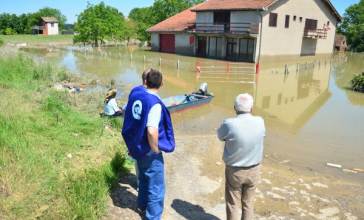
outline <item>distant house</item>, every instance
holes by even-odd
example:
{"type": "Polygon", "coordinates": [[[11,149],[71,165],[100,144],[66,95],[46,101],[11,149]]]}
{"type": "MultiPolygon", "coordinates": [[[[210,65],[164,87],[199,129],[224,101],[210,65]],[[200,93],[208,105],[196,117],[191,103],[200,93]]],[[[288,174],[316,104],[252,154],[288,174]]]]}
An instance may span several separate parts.
{"type": "Polygon", "coordinates": [[[39,26],[33,26],[32,29],[33,34],[50,35],[58,35],[59,33],[59,23],[56,17],[41,17],[41,22],[40,20],[39,26]]]}
{"type": "Polygon", "coordinates": [[[336,27],[342,18],[329,0],[208,0],[165,20],[148,29],[151,34],[152,50],[158,51],[237,61],[252,62],[258,62],[260,56],[291,55],[304,55],[327,54],[332,53],[335,37],[336,27]]]}
{"type": "Polygon", "coordinates": [[[337,34],[335,38],[335,49],[336,51],[340,51],[343,52],[348,50],[347,40],[345,36],[341,34],[337,34]]]}

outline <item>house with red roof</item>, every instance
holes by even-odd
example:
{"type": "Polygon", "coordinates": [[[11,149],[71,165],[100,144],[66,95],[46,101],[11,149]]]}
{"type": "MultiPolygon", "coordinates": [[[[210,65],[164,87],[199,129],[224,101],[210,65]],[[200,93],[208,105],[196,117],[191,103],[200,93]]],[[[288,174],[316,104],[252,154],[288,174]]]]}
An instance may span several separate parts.
{"type": "Polygon", "coordinates": [[[341,19],[340,15],[329,0],[208,0],[204,2],[186,10],[159,23],[148,29],[151,34],[151,40],[152,50],[157,51],[236,61],[249,62],[259,62],[260,56],[303,56],[321,54],[329,54],[333,52],[336,28],[341,19]]]}

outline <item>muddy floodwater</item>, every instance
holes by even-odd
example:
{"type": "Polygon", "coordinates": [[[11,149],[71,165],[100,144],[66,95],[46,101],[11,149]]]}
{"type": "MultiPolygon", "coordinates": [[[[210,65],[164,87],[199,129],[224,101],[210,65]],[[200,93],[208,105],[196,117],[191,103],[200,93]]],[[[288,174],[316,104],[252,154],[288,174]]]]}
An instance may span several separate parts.
{"type": "MultiPolygon", "coordinates": [[[[89,49],[70,47],[48,51],[28,51],[41,58],[58,64],[77,74],[106,82],[115,81],[120,93],[120,104],[126,101],[128,93],[132,87],[141,83],[140,77],[143,70],[150,67],[160,69],[164,75],[164,85],[160,93],[162,97],[189,93],[197,89],[202,82],[208,82],[209,90],[216,96],[210,104],[186,111],[173,113],[173,120],[177,138],[177,144],[191,146],[177,153],[179,160],[188,160],[180,164],[190,163],[199,165],[198,173],[185,167],[185,172],[204,176],[217,181],[209,186],[214,190],[222,192],[221,173],[215,175],[216,164],[220,164],[222,146],[215,138],[216,130],[224,118],[234,116],[233,105],[234,98],[241,93],[250,93],[255,97],[254,114],[261,115],[265,120],[267,131],[265,146],[266,158],[278,164],[285,164],[303,172],[308,171],[330,176],[335,179],[350,180],[362,186],[364,182],[364,173],[352,172],[354,168],[364,170],[364,94],[355,93],[347,89],[354,74],[358,74],[364,71],[364,54],[338,54],[331,56],[262,58],[259,74],[255,74],[254,64],[232,63],[222,61],[158,53],[132,48],[89,49]],[[327,163],[339,164],[342,168],[329,167],[327,163]]],[[[358,204],[359,208],[364,202],[362,197],[358,204]]],[[[201,180],[209,184],[207,179],[201,180]]]]}

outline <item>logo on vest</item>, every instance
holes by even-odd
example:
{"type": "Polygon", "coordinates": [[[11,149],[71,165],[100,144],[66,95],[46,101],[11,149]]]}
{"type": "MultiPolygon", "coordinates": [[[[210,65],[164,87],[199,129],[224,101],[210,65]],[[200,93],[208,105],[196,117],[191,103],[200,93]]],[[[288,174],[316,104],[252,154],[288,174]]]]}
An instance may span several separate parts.
{"type": "Polygon", "coordinates": [[[138,100],[134,102],[132,108],[132,112],[134,119],[139,120],[141,119],[142,109],[142,102],[139,100],[138,100]]]}

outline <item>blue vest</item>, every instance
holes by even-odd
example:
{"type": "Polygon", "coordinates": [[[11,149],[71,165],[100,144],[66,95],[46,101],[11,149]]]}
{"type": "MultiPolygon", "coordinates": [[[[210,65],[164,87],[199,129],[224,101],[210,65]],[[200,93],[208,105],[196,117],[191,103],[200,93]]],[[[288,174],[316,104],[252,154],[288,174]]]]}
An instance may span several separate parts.
{"type": "Polygon", "coordinates": [[[159,138],[158,145],[160,150],[164,152],[173,152],[175,148],[175,144],[173,128],[169,111],[168,110],[160,99],[156,96],[147,92],[147,90],[136,87],[130,94],[124,117],[124,122],[122,130],[122,135],[130,153],[133,158],[137,159],[142,157],[146,155],[151,149],[148,142],[147,133],[147,126],[148,115],[151,109],[154,105],[159,103],[162,107],[161,119],[159,125],[159,138]]]}

